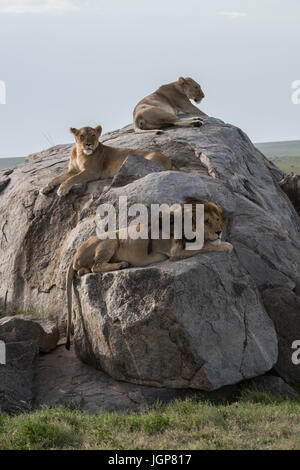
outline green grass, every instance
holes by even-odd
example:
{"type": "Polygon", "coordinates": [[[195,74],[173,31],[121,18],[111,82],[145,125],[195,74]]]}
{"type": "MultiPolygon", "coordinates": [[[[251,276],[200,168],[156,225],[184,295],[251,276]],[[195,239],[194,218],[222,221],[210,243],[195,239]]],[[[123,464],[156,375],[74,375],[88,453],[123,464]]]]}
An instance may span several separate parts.
{"type": "Polygon", "coordinates": [[[23,309],[16,308],[9,314],[12,315],[20,315],[38,317],[43,317],[44,315],[44,311],[43,307],[40,311],[37,310],[33,304],[29,304],[23,309]]]}
{"type": "Polygon", "coordinates": [[[282,142],[277,142],[259,143],[255,144],[258,149],[268,158],[272,161],[280,168],[287,173],[293,172],[296,173],[300,173],[300,141],[284,141],[282,142]]]}
{"type": "Polygon", "coordinates": [[[285,157],[279,158],[281,157],[277,157],[275,158],[270,158],[271,161],[276,164],[279,168],[283,170],[284,172],[289,173],[293,172],[297,174],[300,174],[300,157],[285,157]]]}
{"type": "Polygon", "coordinates": [[[45,312],[43,307],[39,309],[37,309],[33,304],[29,304],[24,308],[23,309],[16,307],[9,307],[5,313],[0,309],[0,318],[4,316],[10,316],[21,315],[31,317],[35,317],[42,318],[45,316],[45,312]]]}
{"type": "Polygon", "coordinates": [[[198,402],[190,398],[164,406],[157,405],[140,413],[110,413],[102,412],[97,415],[92,415],[67,407],[44,408],[33,412],[12,417],[0,414],[0,449],[124,449],[178,449],[182,450],[203,449],[300,449],[300,403],[289,399],[277,398],[253,390],[243,391],[239,400],[232,403],[214,404],[207,402],[198,402]]]}

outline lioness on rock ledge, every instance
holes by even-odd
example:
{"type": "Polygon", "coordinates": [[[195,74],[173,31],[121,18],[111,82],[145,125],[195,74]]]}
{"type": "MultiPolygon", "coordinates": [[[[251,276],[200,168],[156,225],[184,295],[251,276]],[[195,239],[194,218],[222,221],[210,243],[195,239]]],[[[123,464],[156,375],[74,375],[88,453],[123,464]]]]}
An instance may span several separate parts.
{"type": "Polygon", "coordinates": [[[171,159],[160,152],[135,150],[123,148],[110,147],[98,142],[102,132],[102,127],[99,125],[94,128],[88,127],[84,127],[80,129],[71,128],[70,131],[76,139],[76,145],[72,148],[69,166],[68,170],[60,175],[52,179],[41,191],[42,194],[46,194],[60,184],[57,194],[61,197],[67,195],[74,185],[93,181],[98,179],[111,178],[115,176],[128,155],[132,153],[146,159],[161,165],[165,170],[178,169],[172,163],[171,159]]]}
{"type": "Polygon", "coordinates": [[[178,81],[163,85],[154,92],[141,100],[136,106],[133,111],[134,129],[136,133],[154,133],[158,134],[162,133],[161,129],[174,126],[181,127],[199,127],[203,124],[200,116],[205,116],[207,115],[189,101],[193,99],[196,103],[200,103],[205,96],[199,84],[190,77],[180,77],[178,81]],[[192,117],[183,119],[179,116],[183,114],[195,115],[192,117]]]}

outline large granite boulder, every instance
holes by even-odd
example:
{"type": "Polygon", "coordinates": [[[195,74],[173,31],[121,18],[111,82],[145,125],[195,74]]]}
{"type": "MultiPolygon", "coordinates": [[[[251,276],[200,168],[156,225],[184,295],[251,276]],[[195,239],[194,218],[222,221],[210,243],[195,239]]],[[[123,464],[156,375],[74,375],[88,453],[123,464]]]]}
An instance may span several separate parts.
{"type": "Polygon", "coordinates": [[[89,276],[76,282],[75,297],[75,346],[80,358],[118,378],[136,383],[151,383],[157,386],[190,387],[212,389],[262,374],[274,366],[289,382],[300,378],[300,366],[291,364],[291,330],[294,334],[293,341],[300,338],[299,318],[300,276],[300,221],[291,203],[278,184],[284,174],[258,151],[240,129],[213,118],[206,118],[201,128],[184,128],[170,129],[158,137],[150,134],[135,135],[130,126],[103,136],[102,141],[110,145],[144,149],[156,149],[168,154],[182,171],[162,171],[143,161],[139,164],[130,156],[114,180],[104,180],[77,187],[66,197],[59,199],[54,191],[47,196],[39,195],[39,190],[52,177],[66,169],[71,146],[60,146],[31,156],[14,170],[0,192],[1,220],[0,295],[2,312],[7,314],[17,306],[24,309],[29,303],[63,323],[66,314],[65,287],[65,272],[76,249],[86,238],[95,233],[95,212],[101,202],[111,202],[117,206],[119,196],[127,196],[129,202],[157,203],[182,202],[185,196],[196,196],[214,201],[222,207],[226,223],[224,238],[235,246],[231,255],[211,253],[175,263],[166,262],[150,267],[89,276]],[[282,294],[280,305],[272,300],[280,288],[282,294]],[[279,343],[279,355],[277,359],[277,339],[279,343]]]}
{"type": "Polygon", "coordinates": [[[273,366],[277,358],[277,339],[272,322],[265,311],[252,280],[239,264],[235,256],[222,253],[210,253],[174,263],[166,262],[146,268],[134,268],[97,275],[89,275],[83,278],[77,288],[77,302],[75,329],[75,350],[82,359],[103,370],[116,379],[152,386],[162,386],[170,388],[193,388],[203,390],[212,390],[262,374],[273,366]]]}

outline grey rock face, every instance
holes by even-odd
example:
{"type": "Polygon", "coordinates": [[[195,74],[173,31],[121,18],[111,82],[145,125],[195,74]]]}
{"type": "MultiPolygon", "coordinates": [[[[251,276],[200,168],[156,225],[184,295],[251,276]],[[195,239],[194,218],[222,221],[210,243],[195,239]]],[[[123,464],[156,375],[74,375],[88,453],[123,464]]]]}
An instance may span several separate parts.
{"type": "Polygon", "coordinates": [[[140,384],[176,388],[193,388],[203,390],[212,390],[258,375],[271,368],[277,359],[277,338],[271,321],[266,314],[259,297],[249,276],[241,269],[235,256],[214,253],[198,256],[176,263],[166,262],[147,268],[135,268],[98,275],[89,275],[83,278],[77,288],[78,304],[75,325],[75,345],[78,355],[84,360],[103,370],[116,379],[129,381],[140,384]]]}
{"type": "Polygon", "coordinates": [[[278,361],[276,365],[276,370],[285,380],[289,381],[293,376],[296,380],[300,378],[299,366],[293,364],[292,357],[293,352],[292,345],[294,341],[300,339],[299,333],[300,329],[300,297],[298,296],[292,291],[286,288],[279,288],[267,289],[263,292],[263,299],[266,309],[273,321],[277,332],[279,345],[279,354],[278,361]]]}
{"type": "Polygon", "coordinates": [[[3,191],[9,183],[10,182],[10,178],[2,177],[0,181],[0,194],[1,192],[2,191],[3,191]]]}
{"type": "Polygon", "coordinates": [[[157,173],[164,170],[160,165],[148,160],[143,160],[138,156],[133,154],[128,156],[117,175],[114,177],[111,187],[121,187],[126,185],[149,174],[153,173],[157,173]]]}
{"type": "Polygon", "coordinates": [[[0,409],[5,412],[10,413],[17,413],[23,411],[28,411],[31,407],[35,394],[33,384],[35,373],[36,360],[39,352],[47,353],[55,348],[59,339],[59,333],[56,324],[48,320],[42,320],[20,316],[6,317],[0,319],[0,341],[5,342],[6,358],[6,363],[0,365],[0,409]]]}
{"type": "Polygon", "coordinates": [[[138,385],[114,380],[106,374],[86,364],[82,363],[76,355],[74,349],[67,351],[64,346],[59,346],[49,354],[40,356],[36,362],[36,371],[33,383],[35,398],[33,402],[33,407],[39,407],[43,405],[61,405],[62,403],[77,406],[84,411],[91,413],[97,413],[101,410],[108,411],[138,411],[157,402],[166,403],[176,399],[183,399],[189,396],[201,400],[211,400],[217,402],[221,400],[230,400],[239,394],[239,386],[235,385],[222,388],[214,392],[210,392],[182,389],[169,389],[138,385]]]}
{"type": "Polygon", "coordinates": [[[60,346],[51,353],[40,357],[37,362],[36,372],[34,382],[35,399],[32,406],[71,404],[87,412],[96,413],[100,411],[137,411],[158,401],[167,403],[174,399],[180,399],[191,393],[187,390],[161,389],[154,387],[140,386],[123,382],[116,381],[104,373],[88,365],[82,363],[75,354],[74,350],[67,351],[64,346],[60,346]]]}
{"type": "Polygon", "coordinates": [[[250,383],[256,390],[277,396],[286,397],[294,399],[300,399],[300,395],[281,378],[276,376],[263,376],[261,377],[257,377],[251,380],[250,383]]]}
{"type": "Polygon", "coordinates": [[[1,411],[11,414],[30,410],[34,396],[33,389],[33,382],[36,362],[38,351],[37,345],[33,342],[29,341],[21,341],[23,342],[8,343],[6,346],[6,365],[0,365],[0,407],[1,411]]]}
{"type": "Polygon", "coordinates": [[[129,202],[159,203],[182,202],[186,195],[214,201],[222,207],[226,222],[224,238],[235,246],[232,255],[209,254],[173,264],[167,262],[151,267],[101,275],[90,275],[76,284],[79,301],[76,307],[75,344],[81,358],[125,380],[141,383],[140,377],[161,386],[169,382],[175,386],[192,386],[209,389],[267,372],[273,365],[290,381],[300,378],[300,366],[291,364],[291,355],[281,322],[275,321],[277,306],[267,294],[270,290],[282,289],[282,303],[288,302],[289,307],[280,311],[292,331],[293,341],[300,338],[300,330],[295,318],[299,319],[300,273],[300,222],[293,206],[278,184],[284,175],[259,152],[241,130],[214,118],[206,118],[202,128],[173,128],[158,136],[148,134],[135,135],[130,127],[105,135],[102,140],[110,145],[162,151],[169,156],[182,171],[147,171],[146,167],[138,168],[129,161],[124,164],[111,187],[111,180],[98,181],[74,189],[67,197],[59,199],[54,192],[42,197],[38,192],[52,177],[66,169],[71,146],[60,146],[30,157],[10,174],[10,182],[0,194],[2,236],[0,246],[0,296],[2,312],[7,315],[16,304],[20,309],[32,304],[63,323],[66,312],[65,289],[65,271],[75,251],[82,242],[95,232],[95,212],[101,201],[117,204],[119,196],[128,196],[129,202]],[[154,344],[138,338],[139,347],[134,350],[134,340],[139,328],[149,329],[154,344]],[[160,376],[155,375],[156,365],[147,362],[148,351],[162,362],[160,376]],[[143,364],[144,357],[145,374],[137,373],[136,363],[143,364]],[[173,326],[181,339],[169,340],[173,326]],[[173,300],[161,292],[161,282],[166,292],[173,292],[173,300]],[[168,313],[155,312],[156,304],[168,313]],[[165,366],[164,352],[172,361],[165,366]],[[269,316],[274,320],[277,332],[276,336],[269,316]],[[279,343],[279,356],[277,360],[277,336],[279,343]],[[203,325],[200,332],[191,331],[203,325]],[[138,284],[139,275],[143,278],[142,284],[138,284]],[[127,351],[124,344],[130,340],[127,351]],[[194,284],[195,272],[198,284],[194,284]]]}
{"type": "Polygon", "coordinates": [[[40,352],[47,353],[55,348],[59,339],[59,332],[56,323],[46,320],[32,318],[28,318],[19,314],[18,316],[6,317],[0,319],[0,339],[6,343],[25,341],[31,341],[36,343],[40,352]]]}

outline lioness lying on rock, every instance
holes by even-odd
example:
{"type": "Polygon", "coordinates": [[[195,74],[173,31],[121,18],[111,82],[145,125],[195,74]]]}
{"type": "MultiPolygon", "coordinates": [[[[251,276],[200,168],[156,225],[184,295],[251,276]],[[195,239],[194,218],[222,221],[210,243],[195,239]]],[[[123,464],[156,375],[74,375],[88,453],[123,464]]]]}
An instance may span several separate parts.
{"type": "Polygon", "coordinates": [[[66,348],[70,349],[70,336],[72,305],[72,290],[74,274],[76,273],[80,276],[90,273],[94,273],[107,272],[122,269],[131,266],[145,266],[168,259],[174,261],[190,257],[200,253],[214,251],[231,252],[233,247],[230,243],[222,242],[221,239],[224,226],[222,216],[222,211],[218,206],[211,202],[193,199],[187,199],[185,203],[192,204],[192,214],[193,228],[196,224],[196,204],[204,204],[204,245],[202,249],[198,250],[186,250],[184,236],[180,239],[175,239],[172,235],[174,232],[171,226],[171,235],[169,239],[135,239],[131,238],[131,232],[136,230],[138,226],[132,226],[116,231],[116,238],[112,239],[101,239],[97,236],[93,236],[81,245],[73,257],[66,275],[66,284],[68,311],[68,316],[67,339],[66,348]]]}
{"type": "Polygon", "coordinates": [[[202,116],[207,115],[189,101],[192,99],[199,104],[204,97],[204,94],[199,84],[189,77],[186,78],[180,77],[178,81],[163,85],[154,92],[141,100],[136,106],[133,113],[134,125],[134,129],[136,133],[154,132],[161,133],[160,129],[171,126],[194,126],[198,127],[202,125],[202,118],[180,119],[177,115],[184,114],[192,114],[202,116]]]}
{"type": "Polygon", "coordinates": [[[68,170],[60,175],[53,178],[41,191],[42,194],[46,194],[60,184],[57,194],[61,197],[67,195],[74,185],[94,181],[98,179],[110,178],[114,177],[129,154],[135,154],[159,164],[167,170],[178,169],[172,162],[169,157],[159,152],[153,151],[146,151],[112,147],[104,145],[98,141],[103,128],[99,125],[94,128],[88,127],[84,127],[80,129],[71,128],[70,132],[74,135],[76,143],[72,150],[68,170]]]}

